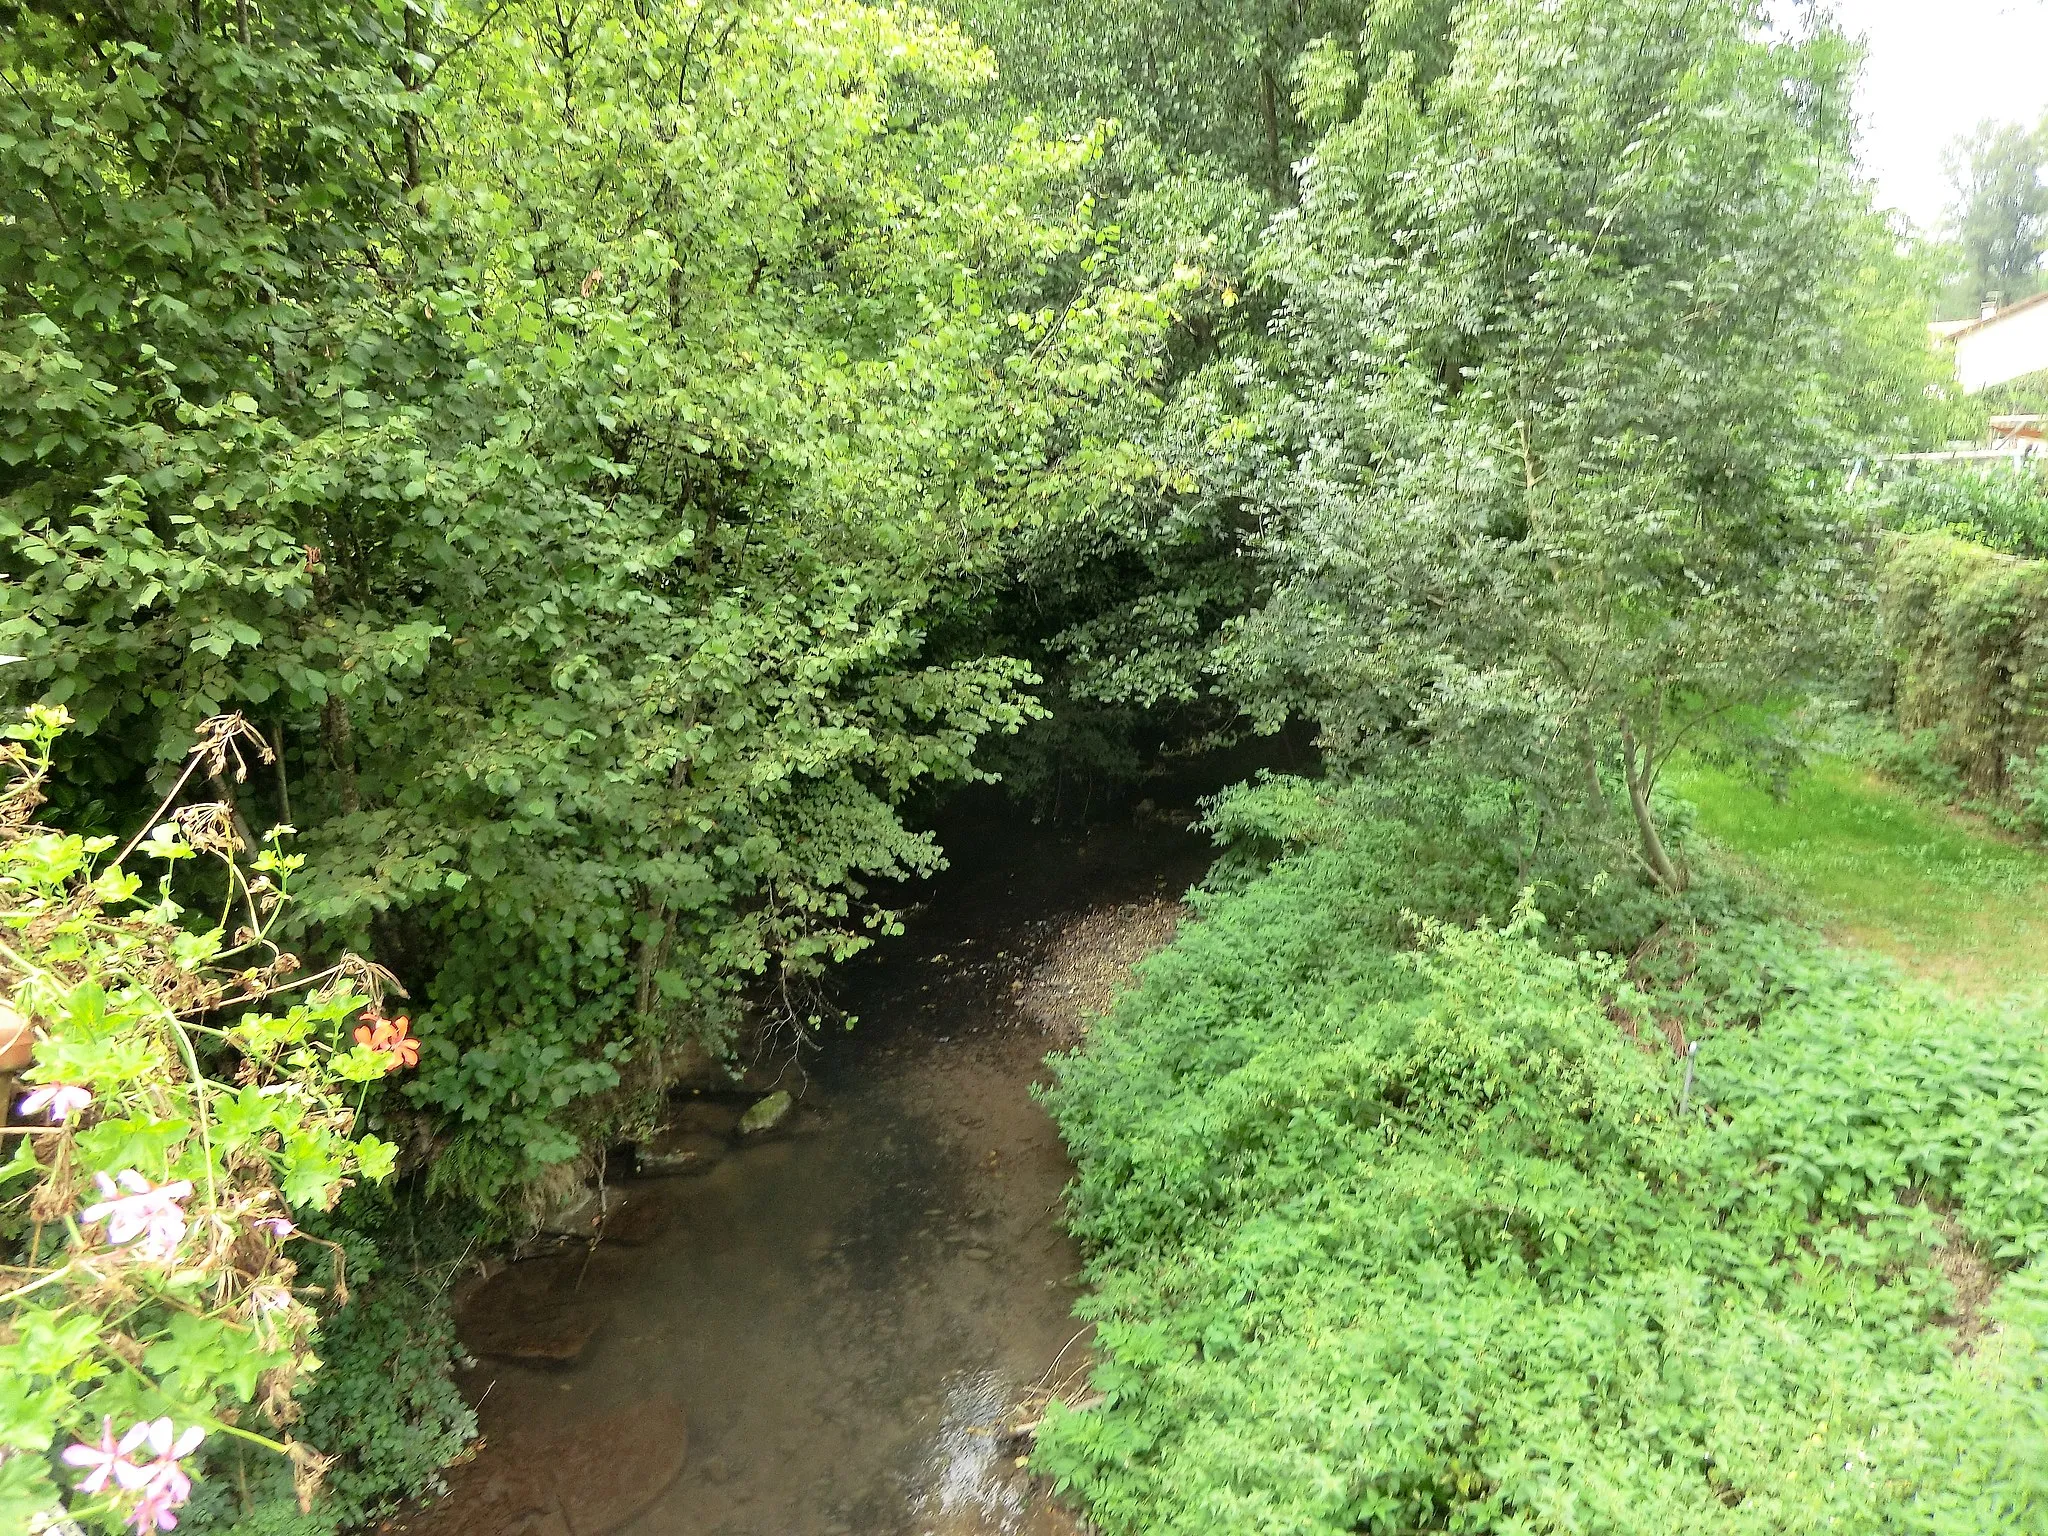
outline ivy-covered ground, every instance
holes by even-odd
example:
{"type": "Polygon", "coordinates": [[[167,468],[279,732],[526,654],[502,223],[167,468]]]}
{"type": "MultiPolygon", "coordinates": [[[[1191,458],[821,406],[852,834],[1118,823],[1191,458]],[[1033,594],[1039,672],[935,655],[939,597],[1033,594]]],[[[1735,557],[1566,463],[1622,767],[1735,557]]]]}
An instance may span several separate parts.
{"type": "Polygon", "coordinates": [[[1655,929],[1633,967],[1585,954],[1524,904],[1454,813],[1427,819],[1369,794],[1273,783],[1220,808],[1225,826],[1263,830],[1265,873],[1226,872],[1192,924],[1061,1068],[1052,1102],[1080,1167],[1070,1219],[1091,1250],[1102,1406],[1051,1417],[1037,1455],[1110,1532],[1286,1535],[1349,1532],[1994,1532],[2048,1529],[2048,1115],[2043,1016],[1964,1003],[1707,888],[1655,929]],[[1678,1043],[1700,1042],[1688,1101],[1678,1043]]]}

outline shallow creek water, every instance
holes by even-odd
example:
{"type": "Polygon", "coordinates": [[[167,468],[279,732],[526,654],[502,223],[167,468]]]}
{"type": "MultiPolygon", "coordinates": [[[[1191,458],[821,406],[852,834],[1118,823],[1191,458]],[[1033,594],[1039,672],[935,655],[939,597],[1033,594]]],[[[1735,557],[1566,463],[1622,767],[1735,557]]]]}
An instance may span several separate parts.
{"type": "Polygon", "coordinates": [[[1053,1126],[1028,1094],[1054,1041],[1024,1003],[1049,945],[1077,918],[1123,903],[1178,896],[1203,870],[1206,844],[1160,819],[1059,839],[1014,822],[953,831],[946,841],[956,866],[937,881],[904,935],[849,971],[841,999],[861,1020],[809,1063],[793,1131],[729,1154],[704,1175],[635,1182],[628,1195],[665,1204],[662,1230],[638,1248],[600,1242],[577,1281],[577,1301],[610,1309],[608,1318],[574,1365],[550,1370],[483,1361],[465,1380],[488,1440],[543,1457],[582,1428],[585,1458],[616,1438],[619,1478],[636,1477],[631,1404],[673,1398],[687,1424],[688,1453],[675,1480],[619,1524],[636,1497],[581,1510],[567,1493],[554,1516],[515,1522],[539,1536],[619,1530],[630,1536],[1047,1536],[1076,1529],[1014,1464],[995,1431],[1024,1390],[1087,1347],[1070,1315],[1079,1256],[1059,1225],[1059,1195],[1072,1172],[1053,1126]],[[625,1409],[625,1433],[596,1428],[625,1409]]]}

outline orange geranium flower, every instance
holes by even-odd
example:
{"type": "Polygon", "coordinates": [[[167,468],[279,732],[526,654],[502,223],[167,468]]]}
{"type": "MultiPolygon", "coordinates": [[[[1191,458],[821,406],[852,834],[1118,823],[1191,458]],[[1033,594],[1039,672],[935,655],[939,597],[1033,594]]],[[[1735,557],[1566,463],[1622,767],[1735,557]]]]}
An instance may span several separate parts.
{"type": "Polygon", "coordinates": [[[387,1056],[386,1072],[415,1066],[419,1058],[419,1042],[409,1034],[409,1017],[403,1016],[390,1020],[367,1012],[353,1034],[357,1043],[387,1056]]]}

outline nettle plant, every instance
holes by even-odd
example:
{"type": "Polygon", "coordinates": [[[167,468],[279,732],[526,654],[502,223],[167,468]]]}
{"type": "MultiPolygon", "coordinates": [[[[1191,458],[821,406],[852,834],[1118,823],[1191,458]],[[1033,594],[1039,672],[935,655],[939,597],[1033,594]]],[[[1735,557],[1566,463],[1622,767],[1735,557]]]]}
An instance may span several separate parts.
{"type": "Polygon", "coordinates": [[[115,852],[113,838],[77,836],[32,822],[66,713],[32,706],[0,745],[0,1063],[29,1058],[0,1148],[0,1529],[171,1530],[211,1442],[245,1441],[291,1459],[302,1504],[309,1504],[326,1463],[292,1435],[295,1389],[315,1368],[316,1306],[347,1300],[338,1251],[327,1287],[300,1283],[299,1264],[320,1241],[299,1230],[293,1216],[328,1209],[352,1180],[389,1177],[396,1147],[353,1130],[371,1084],[418,1059],[406,1020],[385,1018],[380,1001],[396,984],[374,965],[352,958],[310,974],[269,939],[300,860],[281,850],[282,828],[254,847],[231,802],[172,807],[197,773],[223,787],[269,749],[236,715],[207,721],[180,780],[145,830],[115,852]],[[188,910],[172,892],[205,890],[206,910],[188,910]]]}

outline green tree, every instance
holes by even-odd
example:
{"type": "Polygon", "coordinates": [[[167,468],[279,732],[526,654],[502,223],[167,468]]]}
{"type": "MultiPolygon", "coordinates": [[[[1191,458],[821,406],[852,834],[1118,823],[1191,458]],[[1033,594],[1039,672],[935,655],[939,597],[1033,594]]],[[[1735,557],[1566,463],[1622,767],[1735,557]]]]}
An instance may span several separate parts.
{"type": "Polygon", "coordinates": [[[718,1048],[743,988],[809,971],[887,928],[872,882],[933,868],[939,851],[894,810],[914,785],[975,775],[974,748],[1030,713],[1028,666],[983,647],[935,661],[925,638],[1025,530],[1082,512],[1138,470],[1116,427],[1161,320],[1156,300],[1106,281],[1104,228],[1081,191],[1098,144],[1019,134],[986,151],[968,141],[957,107],[988,84],[988,55],[934,20],[844,3],[351,8],[131,2],[93,11],[18,10],[0,48],[0,193],[0,418],[6,422],[0,648],[81,722],[73,773],[129,793],[176,758],[192,718],[235,707],[274,727],[282,771],[239,796],[304,829],[303,947],[361,944],[423,991],[417,1106],[463,1128],[434,1172],[480,1193],[565,1155],[627,1110],[616,1088],[656,1089],[679,1049],[718,1048]]]}
{"type": "Polygon", "coordinates": [[[1001,90],[1021,109],[1077,129],[1104,117],[1161,146],[1175,165],[1206,160],[1285,202],[1294,196],[1294,165],[1333,118],[1345,115],[1360,82],[1372,79],[1400,50],[1419,54],[1431,78],[1446,61],[1450,0],[1294,0],[1244,0],[1194,7],[1147,0],[961,0],[955,8],[970,32],[987,39],[1001,63],[1001,90]]]}
{"type": "Polygon", "coordinates": [[[2032,293],[2038,285],[2042,255],[2048,248],[2048,184],[2043,181],[2044,162],[2048,162],[2048,123],[2032,134],[2014,124],[1986,121],[1950,146],[1944,161],[1956,199],[1952,212],[1954,234],[1964,250],[1976,300],[2009,303],[2032,293]]]}
{"type": "Polygon", "coordinates": [[[1235,644],[1241,687],[1271,724],[1295,710],[1316,718],[1340,759],[1431,744],[1528,786],[1553,826],[1603,827],[1618,789],[1635,858],[1659,885],[1678,891],[1688,879],[1660,829],[1653,799],[1661,769],[1681,743],[1824,668],[1858,603],[1859,538],[1838,497],[1852,435],[1881,424],[1889,390],[1870,386],[1913,342],[1910,309],[1866,318],[1858,290],[1885,285],[1889,243],[1856,184],[1848,146],[1852,52],[1831,32],[1776,45],[1751,35],[1746,6],[1685,0],[1490,0],[1461,13],[1453,69],[1425,99],[1391,74],[1356,119],[1324,140],[1308,172],[1300,215],[1279,229],[1267,267],[1280,292],[1291,397],[1270,419],[1294,465],[1274,490],[1276,591],[1235,644]]]}
{"type": "Polygon", "coordinates": [[[1271,443],[1254,429],[1272,385],[1258,359],[1287,345],[1273,335],[1271,291],[1253,277],[1268,222],[1296,196],[1296,171],[1324,131],[1358,111],[1387,69],[1399,67],[1421,91],[1448,62],[1450,3],[1432,0],[1179,8],[1080,1],[966,0],[958,7],[970,31],[989,39],[1001,65],[994,109],[1000,121],[1035,117],[1076,129],[1105,116],[1117,121],[1095,192],[1124,235],[1115,256],[1123,283],[1142,288],[1170,282],[1178,291],[1157,382],[1164,409],[1129,426],[1157,472],[1090,513],[1028,541],[1013,584],[987,617],[1042,674],[1054,718],[995,750],[1007,780],[1055,805],[1082,803],[1103,778],[1135,778],[1166,754],[1229,740],[1245,727],[1236,703],[1220,685],[1216,642],[1225,625],[1262,600],[1270,573],[1253,551],[1276,468],[1271,443]]]}

